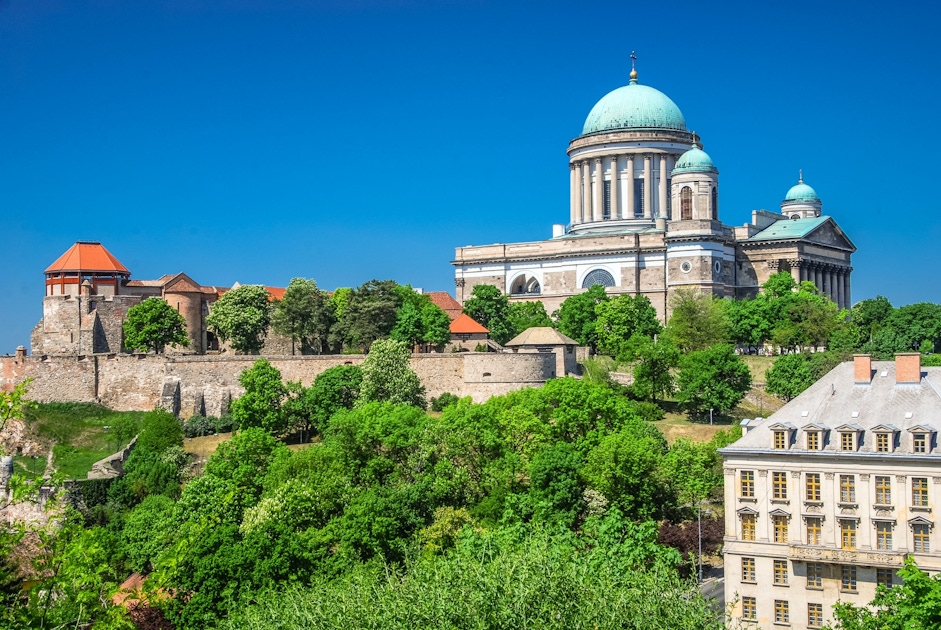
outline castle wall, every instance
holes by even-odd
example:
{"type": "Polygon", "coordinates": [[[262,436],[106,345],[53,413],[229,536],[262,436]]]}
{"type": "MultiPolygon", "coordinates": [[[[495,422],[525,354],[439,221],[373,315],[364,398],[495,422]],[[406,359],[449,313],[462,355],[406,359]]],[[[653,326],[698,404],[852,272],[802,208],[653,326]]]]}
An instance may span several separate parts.
{"type": "MultiPolygon", "coordinates": [[[[56,356],[0,357],[0,388],[8,390],[29,376],[34,379],[30,386],[29,397],[40,402],[98,402],[115,410],[149,410],[159,406],[170,408],[184,418],[194,414],[219,415],[226,412],[230,401],[244,393],[237,379],[242,371],[249,368],[260,356],[176,356],[101,354],[76,356],[56,356]]],[[[445,392],[472,397],[476,402],[526,386],[538,386],[556,375],[556,358],[554,354],[442,353],[413,355],[409,363],[420,378],[428,397],[436,397],[445,392]]],[[[346,364],[359,365],[365,359],[365,355],[266,356],[286,381],[299,381],[307,387],[321,373],[329,368],[346,364]]]]}

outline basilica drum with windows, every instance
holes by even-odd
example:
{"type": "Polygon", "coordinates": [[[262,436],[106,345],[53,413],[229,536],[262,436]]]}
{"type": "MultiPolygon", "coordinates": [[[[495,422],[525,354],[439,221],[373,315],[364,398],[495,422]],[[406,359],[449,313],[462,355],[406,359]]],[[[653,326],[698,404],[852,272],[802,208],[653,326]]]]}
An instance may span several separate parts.
{"type": "Polygon", "coordinates": [[[724,459],[725,487],[725,537],[724,550],[726,601],[736,602],[732,616],[761,628],[818,628],[830,619],[831,607],[837,601],[865,604],[873,599],[878,584],[897,584],[896,571],[910,553],[920,567],[934,574],[941,569],[941,547],[934,508],[941,506],[941,461],[937,430],[941,425],[941,368],[921,366],[919,353],[899,354],[894,362],[873,362],[868,355],[855,356],[854,362],[842,364],[767,419],[745,420],[743,437],[720,451],[724,459]]]}
{"type": "Polygon", "coordinates": [[[541,300],[550,313],[566,298],[599,283],[611,294],[647,295],[662,318],[666,317],[670,295],[679,288],[690,288],[724,297],[751,297],[771,274],[786,269],[799,281],[810,280],[842,307],[850,306],[850,256],[856,249],[832,218],[822,215],[822,202],[802,177],[787,193],[779,212],[752,211],[751,222],[734,228],[720,222],[719,171],[674,102],[662,92],[640,83],[632,70],[629,84],[606,94],[590,111],[579,136],[569,143],[570,187],[569,225],[554,225],[552,239],[531,242],[458,247],[454,259],[457,300],[463,304],[477,284],[496,285],[515,301],[541,300]]]}

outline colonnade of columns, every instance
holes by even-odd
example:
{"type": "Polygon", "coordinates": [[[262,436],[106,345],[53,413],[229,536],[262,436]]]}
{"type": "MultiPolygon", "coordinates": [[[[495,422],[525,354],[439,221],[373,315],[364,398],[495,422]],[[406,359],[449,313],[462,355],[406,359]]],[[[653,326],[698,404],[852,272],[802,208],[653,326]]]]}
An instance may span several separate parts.
{"type": "Polygon", "coordinates": [[[654,167],[659,169],[657,196],[658,215],[668,219],[670,156],[665,153],[651,154],[631,154],[591,158],[570,162],[570,224],[600,221],[604,219],[604,206],[603,189],[606,170],[610,169],[610,220],[634,219],[637,202],[635,198],[635,168],[643,168],[643,187],[642,198],[643,218],[654,220],[654,167]],[[625,203],[621,203],[620,187],[623,175],[625,203]],[[626,169],[619,169],[619,160],[626,157],[626,169]],[[635,166],[635,160],[644,162],[635,166]]]}
{"type": "Polygon", "coordinates": [[[792,265],[792,269],[796,266],[798,274],[795,280],[813,282],[821,292],[829,297],[840,308],[851,308],[850,275],[852,268],[826,263],[820,263],[809,261],[798,261],[796,265],[792,265]]]}

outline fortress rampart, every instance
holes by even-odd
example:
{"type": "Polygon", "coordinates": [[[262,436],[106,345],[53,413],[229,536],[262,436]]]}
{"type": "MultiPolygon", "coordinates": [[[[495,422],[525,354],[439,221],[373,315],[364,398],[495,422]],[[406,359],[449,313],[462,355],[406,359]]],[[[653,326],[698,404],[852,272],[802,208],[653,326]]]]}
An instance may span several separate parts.
{"type": "MultiPolygon", "coordinates": [[[[90,354],[75,356],[0,356],[0,388],[8,390],[29,376],[33,378],[28,397],[41,402],[97,402],[116,410],[149,410],[161,405],[185,418],[193,414],[220,415],[228,410],[229,402],[243,393],[237,377],[243,370],[249,368],[260,356],[165,356],[134,354],[90,354]]],[[[493,353],[414,354],[410,361],[430,397],[448,392],[461,396],[471,396],[476,402],[526,386],[541,386],[547,379],[556,377],[556,358],[554,353],[511,354],[493,353]]],[[[364,355],[307,355],[303,356],[265,356],[281,373],[285,381],[299,381],[307,387],[324,370],[338,365],[363,363],[364,355]]]]}

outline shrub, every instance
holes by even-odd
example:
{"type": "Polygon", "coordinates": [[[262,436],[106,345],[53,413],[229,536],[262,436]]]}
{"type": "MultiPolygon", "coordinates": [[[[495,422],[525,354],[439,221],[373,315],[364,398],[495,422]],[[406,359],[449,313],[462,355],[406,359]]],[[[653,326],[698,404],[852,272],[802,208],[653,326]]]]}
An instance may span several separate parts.
{"type": "Polygon", "coordinates": [[[183,427],[184,436],[188,438],[199,437],[213,434],[217,432],[216,419],[197,415],[193,415],[184,422],[183,427]]]}
{"type": "Polygon", "coordinates": [[[216,430],[219,433],[227,433],[232,431],[234,427],[234,422],[232,416],[229,414],[224,414],[218,418],[213,418],[216,430]]]}
{"type": "Polygon", "coordinates": [[[430,405],[431,411],[440,412],[444,410],[445,408],[458,402],[460,398],[455,395],[445,391],[439,398],[432,397],[430,400],[430,405]]]}

